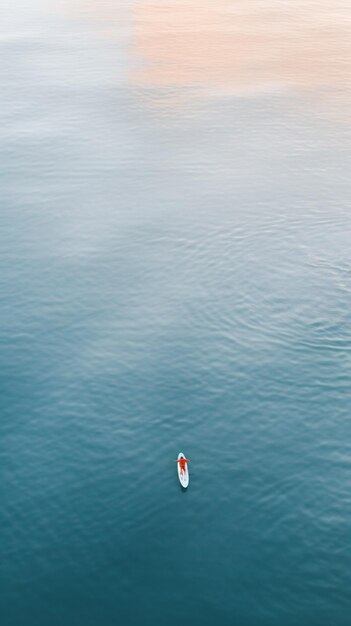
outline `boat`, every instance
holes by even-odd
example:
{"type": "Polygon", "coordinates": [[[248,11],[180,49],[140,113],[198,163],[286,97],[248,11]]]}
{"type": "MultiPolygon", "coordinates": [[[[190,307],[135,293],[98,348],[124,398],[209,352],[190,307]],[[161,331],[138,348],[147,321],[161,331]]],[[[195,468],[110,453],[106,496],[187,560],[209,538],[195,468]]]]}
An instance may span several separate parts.
{"type": "MultiPolygon", "coordinates": [[[[177,463],[177,467],[179,480],[181,485],[183,488],[187,488],[189,484],[189,475],[188,464],[186,464],[186,468],[184,473],[182,469],[181,470],[180,463],[177,463]]],[[[181,451],[178,455],[178,460],[182,458],[186,458],[184,454],[181,451]]]]}

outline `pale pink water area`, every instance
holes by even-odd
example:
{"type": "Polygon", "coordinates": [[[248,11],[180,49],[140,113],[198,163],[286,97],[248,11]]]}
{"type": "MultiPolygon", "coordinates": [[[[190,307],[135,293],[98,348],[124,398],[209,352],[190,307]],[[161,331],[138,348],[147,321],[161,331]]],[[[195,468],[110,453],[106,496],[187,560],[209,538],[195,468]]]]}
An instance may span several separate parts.
{"type": "Polygon", "coordinates": [[[322,86],[343,87],[350,78],[350,3],[340,0],[332,2],[306,0],[305,2],[248,0],[171,0],[142,0],[135,6],[135,34],[134,45],[136,54],[147,63],[135,73],[137,82],[148,85],[214,85],[230,89],[254,88],[273,85],[301,87],[322,86]]]}
{"type": "Polygon", "coordinates": [[[96,23],[100,31],[112,37],[120,37],[124,29],[130,31],[130,50],[134,63],[130,70],[130,80],[139,86],[152,87],[202,87],[241,92],[255,90],[288,89],[349,90],[351,73],[351,3],[347,0],[335,0],[331,2],[320,0],[289,1],[285,0],[167,0],[136,0],[129,2],[120,2],[89,0],[84,3],[79,0],[73,6],[96,23]]]}

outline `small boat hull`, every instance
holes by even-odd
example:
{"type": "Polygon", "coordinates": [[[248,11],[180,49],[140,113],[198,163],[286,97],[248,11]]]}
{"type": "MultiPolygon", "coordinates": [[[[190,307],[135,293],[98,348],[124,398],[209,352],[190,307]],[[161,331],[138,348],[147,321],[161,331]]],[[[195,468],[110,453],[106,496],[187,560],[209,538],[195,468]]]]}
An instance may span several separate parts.
{"type": "MultiPolygon", "coordinates": [[[[185,472],[182,471],[179,463],[177,463],[178,475],[179,480],[181,485],[183,488],[187,488],[189,484],[189,474],[188,467],[186,464],[186,468],[185,472]]],[[[178,455],[178,459],[185,458],[186,458],[184,454],[180,452],[178,455]]]]}

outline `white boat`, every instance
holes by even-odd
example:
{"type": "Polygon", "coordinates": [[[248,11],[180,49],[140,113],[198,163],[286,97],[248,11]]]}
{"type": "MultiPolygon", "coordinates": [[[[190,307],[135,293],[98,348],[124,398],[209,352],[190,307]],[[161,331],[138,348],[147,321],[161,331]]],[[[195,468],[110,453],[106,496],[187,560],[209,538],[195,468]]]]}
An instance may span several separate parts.
{"type": "MultiPolygon", "coordinates": [[[[177,467],[179,480],[183,488],[187,488],[189,484],[189,473],[187,463],[185,471],[183,471],[180,466],[180,463],[177,463],[177,467]]],[[[182,458],[186,458],[184,454],[181,451],[178,455],[178,460],[182,458]]]]}

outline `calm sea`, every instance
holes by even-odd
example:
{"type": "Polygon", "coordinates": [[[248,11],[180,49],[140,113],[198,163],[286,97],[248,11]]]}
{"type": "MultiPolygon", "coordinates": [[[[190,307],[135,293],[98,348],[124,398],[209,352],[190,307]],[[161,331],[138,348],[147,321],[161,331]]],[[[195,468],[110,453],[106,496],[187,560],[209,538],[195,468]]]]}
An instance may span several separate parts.
{"type": "Polygon", "coordinates": [[[0,566],[1,626],[213,626],[348,626],[351,622],[351,286],[350,150],[348,73],[351,12],[346,2],[255,0],[131,0],[127,2],[100,0],[5,0],[1,7],[0,128],[1,271],[0,276],[1,407],[0,566]],[[189,490],[181,491],[174,461],[181,450],[191,459],[189,490]]]}

